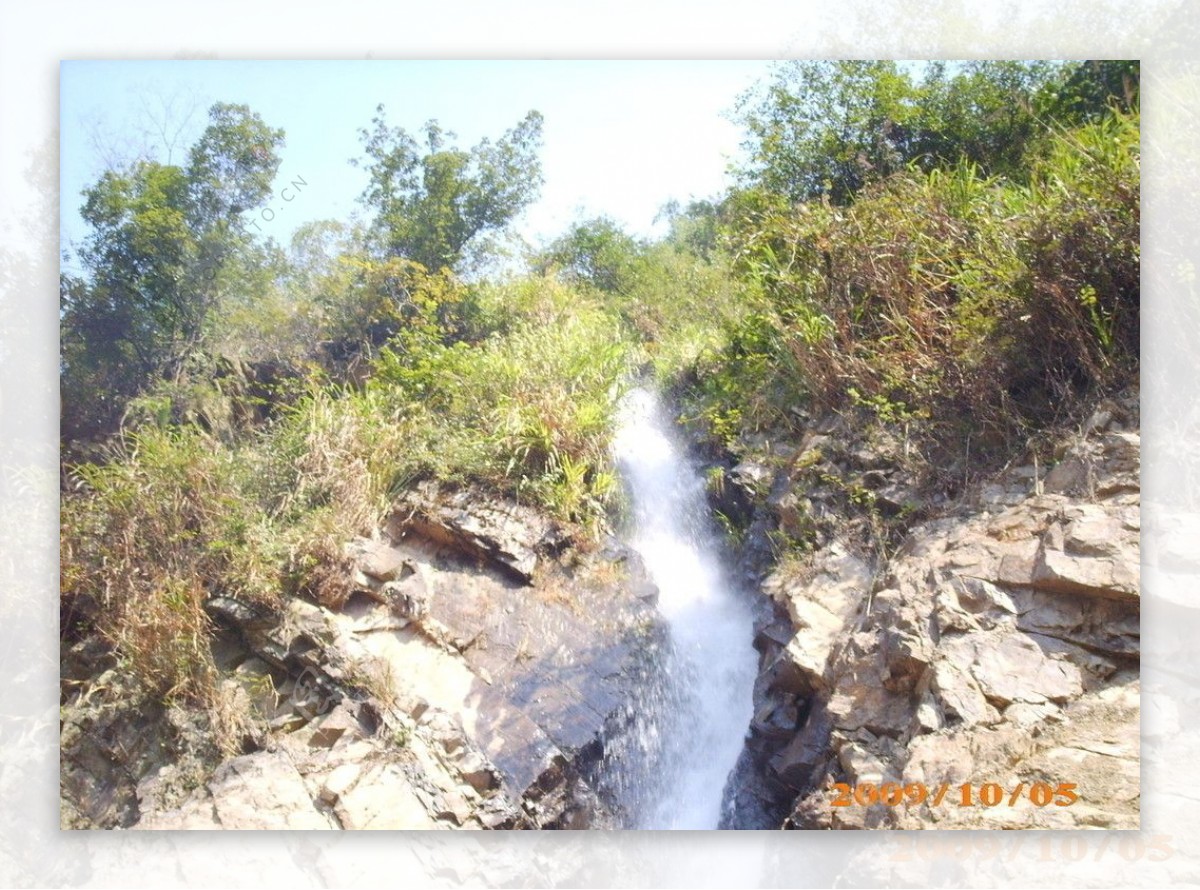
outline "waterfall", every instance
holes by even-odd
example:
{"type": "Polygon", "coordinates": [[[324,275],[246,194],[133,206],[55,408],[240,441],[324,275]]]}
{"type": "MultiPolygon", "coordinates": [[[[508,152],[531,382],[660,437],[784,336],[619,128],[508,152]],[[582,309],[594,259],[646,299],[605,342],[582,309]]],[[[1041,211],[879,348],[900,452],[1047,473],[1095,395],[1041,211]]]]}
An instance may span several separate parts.
{"type": "Polygon", "coordinates": [[[669,711],[649,717],[657,744],[644,749],[657,761],[645,769],[635,828],[712,829],[718,826],[724,787],[739,755],[752,714],[752,690],[757,670],[751,608],[720,563],[718,538],[706,504],[703,479],[674,434],[654,393],[636,388],[622,401],[614,455],[632,501],[635,520],[629,543],[639,553],[659,591],[658,607],[669,628],[670,644],[662,666],[667,694],[655,697],[645,705],[669,711]]]}

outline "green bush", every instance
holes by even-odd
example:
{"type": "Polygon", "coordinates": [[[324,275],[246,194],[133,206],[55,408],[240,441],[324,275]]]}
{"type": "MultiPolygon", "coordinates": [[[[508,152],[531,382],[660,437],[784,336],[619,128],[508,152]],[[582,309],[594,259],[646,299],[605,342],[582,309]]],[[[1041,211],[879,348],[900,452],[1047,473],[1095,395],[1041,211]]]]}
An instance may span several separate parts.
{"type": "Polygon", "coordinates": [[[619,388],[629,364],[628,346],[618,318],[578,295],[571,310],[555,309],[568,291],[554,281],[544,280],[509,287],[524,298],[524,316],[475,345],[461,342],[433,347],[419,352],[384,349],[366,392],[386,403],[410,430],[408,464],[413,475],[457,481],[481,481],[552,509],[564,519],[598,521],[613,487],[608,446],[619,388]]]}
{"type": "Polygon", "coordinates": [[[1055,137],[1045,157],[1035,165],[1032,183],[1027,191],[1022,248],[1031,342],[1018,351],[1025,360],[1024,374],[1048,387],[1080,383],[1100,386],[1130,376],[1139,358],[1140,314],[1140,170],[1139,117],[1136,113],[1108,117],[1055,137]]]}
{"type": "Polygon", "coordinates": [[[608,452],[615,407],[629,367],[629,344],[618,316],[574,289],[547,279],[521,280],[468,291],[446,274],[433,275],[402,262],[408,311],[396,315],[398,328],[361,385],[331,385],[316,376],[264,425],[233,424],[229,416],[239,399],[218,371],[202,369],[137,401],[125,432],[100,462],[70,467],[75,488],[64,497],[62,513],[62,593],[65,634],[100,630],[146,691],[156,696],[218,702],[203,601],[218,592],[271,608],[284,593],[303,593],[334,607],[348,596],[350,572],[342,547],[350,537],[372,532],[396,498],[420,478],[474,484],[537,504],[560,518],[598,529],[615,486],[608,452]],[[481,340],[457,339],[454,314],[466,302],[472,305],[481,340]]]}
{"type": "Polygon", "coordinates": [[[768,308],[737,323],[721,356],[697,364],[701,400],[717,434],[728,436],[732,425],[752,429],[766,422],[787,423],[789,408],[805,396],[821,409],[866,406],[885,421],[920,421],[934,439],[958,448],[964,435],[1000,450],[1019,444],[1032,428],[1065,416],[1075,395],[1127,384],[1138,362],[1139,198],[1138,115],[1115,115],[1048,137],[1024,184],[983,177],[968,163],[924,173],[912,169],[866,189],[846,208],[816,202],[792,207],[767,194],[743,194],[733,240],[738,271],[760,284],[768,308]]]}
{"type": "Polygon", "coordinates": [[[179,697],[203,698],[213,692],[213,667],[207,643],[209,627],[202,602],[217,590],[269,607],[278,602],[280,554],[270,519],[248,493],[253,475],[252,462],[191,425],[175,429],[148,428],[126,437],[106,464],[83,464],[74,471],[77,490],[63,497],[61,516],[61,582],[66,634],[88,629],[78,622],[91,623],[109,640],[129,670],[151,692],[169,699],[179,697]]]}

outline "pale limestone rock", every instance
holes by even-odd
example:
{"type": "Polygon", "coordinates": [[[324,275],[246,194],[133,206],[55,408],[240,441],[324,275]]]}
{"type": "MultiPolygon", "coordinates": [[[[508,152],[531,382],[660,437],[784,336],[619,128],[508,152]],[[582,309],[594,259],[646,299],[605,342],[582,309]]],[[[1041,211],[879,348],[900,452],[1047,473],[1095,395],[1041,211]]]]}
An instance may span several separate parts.
{"type": "Polygon", "coordinates": [[[155,812],[140,820],[132,829],[137,830],[219,830],[225,827],[218,818],[212,799],[206,795],[198,799],[189,800],[175,810],[155,812]]]}
{"type": "Polygon", "coordinates": [[[890,774],[886,763],[879,755],[862,744],[852,742],[843,745],[838,752],[838,761],[845,773],[849,782],[854,783],[870,782],[878,786],[888,779],[893,778],[890,774]]]}
{"type": "MultiPolygon", "coordinates": [[[[424,540],[394,541],[376,543],[376,556],[403,556],[397,576],[335,608],[292,599],[279,614],[266,613],[229,598],[214,598],[213,616],[234,630],[257,659],[231,653],[223,660],[250,682],[261,676],[286,674],[279,688],[287,709],[270,749],[234,762],[193,800],[164,813],[147,806],[140,814],[143,827],[297,827],[352,828],[605,826],[611,818],[605,804],[579,776],[622,710],[648,635],[656,633],[652,608],[638,592],[645,579],[636,556],[616,545],[569,572],[549,568],[541,577],[559,586],[552,595],[518,585],[489,565],[424,540]],[[389,584],[403,595],[419,584],[421,608],[402,609],[420,620],[399,619],[393,607],[377,601],[389,584]],[[236,771],[254,771],[253,789],[247,789],[236,771]],[[647,626],[646,634],[635,638],[627,632],[629,625],[647,626]]],[[[393,567],[373,566],[374,575],[387,576],[393,567]]]]}
{"type": "Polygon", "coordinates": [[[804,693],[823,687],[827,664],[834,648],[839,643],[843,626],[842,621],[815,602],[804,600],[793,603],[792,613],[797,633],[784,649],[780,657],[784,667],[780,672],[779,688],[785,691],[804,693]]]}
{"type": "Polygon", "coordinates": [[[404,552],[383,541],[365,542],[357,559],[358,569],[365,575],[379,582],[387,582],[399,580],[405,575],[414,571],[404,552]]]}
{"type": "Polygon", "coordinates": [[[207,787],[220,826],[225,829],[329,829],[335,827],[326,815],[318,810],[308,792],[302,777],[290,760],[281,753],[260,752],[231,760],[219,767],[207,787]]]}
{"type": "Polygon", "coordinates": [[[919,782],[934,790],[943,782],[957,784],[967,780],[975,771],[975,762],[969,747],[957,743],[952,735],[934,734],[915,738],[908,746],[908,756],[901,780],[906,783],[919,782]]]}
{"type": "MultiPolygon", "coordinates": [[[[1108,431],[1075,444],[1038,490],[1034,468],[1009,474],[1030,491],[1009,501],[1016,483],[1002,479],[990,505],[967,493],[961,513],[915,527],[880,571],[879,591],[822,658],[809,661],[808,689],[814,714],[826,707],[828,727],[814,731],[811,719],[793,738],[769,743],[782,745],[768,763],[782,781],[818,788],[832,776],[887,775],[889,770],[928,785],[995,782],[1007,790],[1037,782],[1073,782],[1090,789],[1074,807],[1036,807],[1027,800],[999,807],[880,808],[883,828],[1136,828],[1138,824],[1138,724],[1137,661],[1140,652],[1139,589],[1138,436],[1099,422],[1108,431]],[[862,741],[864,728],[876,734],[876,741],[862,741]],[[838,753],[834,759],[822,755],[822,744],[838,753]],[[899,746],[897,751],[880,749],[881,742],[899,746]]],[[[873,818],[864,813],[830,814],[826,791],[813,791],[795,800],[790,822],[799,827],[866,828],[873,818]]],[[[792,602],[816,597],[812,586],[795,585],[787,591],[792,602]]],[[[1177,715],[1163,714],[1160,735],[1167,736],[1179,725],[1177,715]]],[[[793,663],[804,663],[805,652],[791,652],[793,663]]]]}
{"type": "Polygon", "coordinates": [[[331,805],[337,802],[359,779],[364,768],[358,763],[343,763],[335,768],[324,781],[319,794],[321,799],[331,805]]]}
{"type": "Polygon", "coordinates": [[[982,578],[954,575],[950,586],[956,597],[959,605],[968,612],[978,616],[993,616],[1016,615],[1018,611],[1010,595],[992,583],[982,578]]]}
{"type": "Polygon", "coordinates": [[[1047,541],[1037,554],[1032,574],[1031,585],[1037,589],[1060,593],[1084,594],[1109,599],[1136,601],[1139,597],[1140,581],[1140,565],[1131,558],[1105,558],[1086,555],[1078,556],[1053,546],[1054,541],[1047,541]]]}
{"type": "Polygon", "coordinates": [[[878,735],[898,735],[906,729],[911,719],[911,710],[908,697],[889,692],[880,685],[863,683],[839,688],[829,702],[829,712],[837,729],[852,731],[864,728],[878,735]]]}
{"type": "Polygon", "coordinates": [[[771,578],[764,586],[786,608],[795,634],[782,651],[776,666],[778,687],[783,691],[794,694],[804,694],[821,687],[830,657],[840,644],[867,594],[871,580],[870,570],[866,563],[850,554],[833,552],[823,562],[815,580],[804,585],[778,577],[771,578]]]}
{"type": "Polygon", "coordinates": [[[994,723],[999,715],[988,702],[977,684],[972,677],[954,664],[941,659],[934,666],[932,683],[930,689],[942,712],[957,723],[968,726],[978,723],[994,723]]]}
{"type": "Polygon", "coordinates": [[[1043,725],[1049,722],[1061,722],[1062,718],[1058,707],[1050,703],[1037,703],[1015,702],[1004,709],[1003,716],[1005,721],[1019,727],[1035,727],[1043,725]]]}
{"type": "Polygon", "coordinates": [[[309,746],[316,748],[331,748],[345,737],[353,738],[362,734],[360,723],[357,718],[347,706],[343,704],[315,721],[309,739],[309,746]]]}
{"type": "Polygon", "coordinates": [[[1046,701],[1064,701],[1078,696],[1083,691],[1079,668],[1067,662],[1047,658],[1037,644],[1024,634],[1013,633],[991,638],[973,637],[957,641],[951,650],[959,664],[967,664],[985,696],[991,701],[1004,705],[1019,701],[1034,703],[1046,701]]]}
{"type": "Polygon", "coordinates": [[[366,770],[359,780],[347,791],[340,795],[334,810],[342,827],[348,830],[407,830],[445,827],[433,817],[422,803],[408,778],[396,764],[374,764],[366,770]]]}
{"type": "Polygon", "coordinates": [[[913,723],[909,730],[910,735],[918,735],[926,733],[936,732],[945,726],[945,718],[936,698],[931,691],[926,690],[921,697],[915,713],[913,723]]]}

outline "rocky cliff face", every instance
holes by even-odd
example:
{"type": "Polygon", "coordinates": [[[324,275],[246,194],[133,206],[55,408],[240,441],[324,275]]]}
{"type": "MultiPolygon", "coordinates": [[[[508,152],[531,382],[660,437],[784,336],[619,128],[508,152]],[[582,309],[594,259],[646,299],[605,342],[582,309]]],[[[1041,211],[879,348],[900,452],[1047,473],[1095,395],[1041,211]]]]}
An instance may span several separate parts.
{"type": "MultiPolygon", "coordinates": [[[[762,445],[763,460],[742,462],[714,491],[721,511],[748,527],[744,566],[760,587],[755,644],[761,658],[748,741],[728,790],[724,828],[1137,828],[1139,798],[1139,444],[1136,395],[1102,406],[1079,434],[1064,442],[1051,466],[1020,466],[948,498],[928,499],[911,483],[902,436],[865,439],[840,419],[815,422],[798,448],[762,445]],[[952,788],[944,803],[832,807],[831,784],[890,783],[952,788]],[[959,785],[1014,787],[1073,783],[1079,799],[1070,806],[1034,805],[1026,794],[1010,806],[957,806],[959,785]]],[[[241,752],[221,757],[199,715],[132,699],[115,666],[95,677],[104,652],[88,640],[63,655],[63,826],[139,828],[605,828],[630,824],[626,805],[648,759],[635,746],[655,734],[639,704],[654,697],[664,632],[653,604],[655,593],[635,555],[614,544],[582,554],[559,528],[532,511],[476,493],[423,487],[404,498],[374,537],[348,543],[342,579],[320,603],[293,598],[280,613],[265,615],[222,595],[209,600],[225,721],[239,733],[241,752]]]]}
{"type": "Polygon", "coordinates": [[[614,545],[586,556],[568,548],[562,531],[530,511],[480,495],[425,488],[399,504],[379,536],[350,543],[343,597],[321,604],[293,598],[280,614],[260,614],[233,599],[213,597],[207,607],[221,632],[214,645],[226,702],[244,721],[244,754],[219,762],[199,728],[181,711],[123,702],[118,672],[111,671],[64,706],[63,756],[64,824],[71,827],[194,828],[574,828],[618,826],[624,820],[614,774],[599,775],[595,766],[637,718],[632,705],[648,678],[661,633],[653,607],[654,588],[645,580],[636,557],[614,545]]]}
{"type": "Polygon", "coordinates": [[[762,654],[751,736],[738,770],[731,826],[814,828],[1137,828],[1139,797],[1139,444],[1136,395],[1097,410],[1084,434],[1063,445],[1054,467],[1019,467],[934,508],[905,488],[887,451],[813,430],[800,452],[790,453],[757,515],[750,542],[763,550],[780,529],[804,528],[818,546],[803,558],[784,559],[770,569],[761,585],[771,602],[760,614],[756,644],[762,654]],[[1035,806],[1023,795],[1015,805],[972,805],[831,806],[831,783],[923,783],[932,790],[948,782],[954,802],[961,783],[996,783],[1005,789],[1074,782],[1080,799],[1071,806],[1035,806]],[[870,492],[877,509],[941,516],[911,523],[897,548],[862,546],[863,537],[832,521],[848,493],[870,492]]]}

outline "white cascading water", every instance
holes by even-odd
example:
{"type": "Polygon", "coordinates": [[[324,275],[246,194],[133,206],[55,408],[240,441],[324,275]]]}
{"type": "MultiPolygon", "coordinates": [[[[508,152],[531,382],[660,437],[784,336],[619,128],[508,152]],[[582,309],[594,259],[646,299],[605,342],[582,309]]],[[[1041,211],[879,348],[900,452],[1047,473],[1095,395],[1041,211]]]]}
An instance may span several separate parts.
{"type": "Polygon", "coordinates": [[[644,389],[633,389],[622,403],[614,446],[616,460],[633,502],[635,523],[630,545],[639,553],[659,591],[658,608],[668,624],[671,642],[664,666],[671,693],[663,699],[674,713],[659,715],[652,722],[662,737],[647,774],[651,785],[639,795],[641,812],[636,827],[651,829],[717,829],[725,785],[739,755],[752,714],[752,690],[757,670],[752,611],[719,562],[716,533],[706,505],[703,480],[669,427],[656,395],[644,389]]]}

